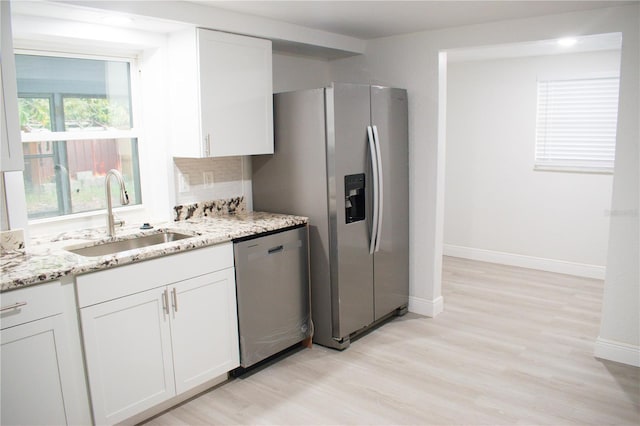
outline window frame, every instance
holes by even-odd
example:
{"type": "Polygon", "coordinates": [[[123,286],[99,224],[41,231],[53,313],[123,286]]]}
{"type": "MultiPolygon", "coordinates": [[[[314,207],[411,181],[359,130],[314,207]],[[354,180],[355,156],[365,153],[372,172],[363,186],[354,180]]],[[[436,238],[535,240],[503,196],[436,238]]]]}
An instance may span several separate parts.
{"type": "MultiPolygon", "coordinates": [[[[47,131],[28,133],[20,132],[21,144],[33,142],[62,142],[84,140],[137,139],[138,169],[134,171],[138,178],[137,192],[139,191],[141,203],[137,204],[124,206],[114,206],[114,211],[126,212],[140,211],[145,210],[141,168],[143,168],[140,154],[143,137],[142,126],[140,126],[141,116],[139,70],[139,55],[131,53],[119,53],[88,54],[80,49],[74,52],[74,48],[49,50],[45,47],[39,47],[35,49],[15,47],[14,55],[24,55],[109,61],[129,63],[130,96],[131,108],[132,126],[127,130],[83,131],[47,131]]],[[[26,216],[27,225],[45,225],[54,223],[71,222],[105,215],[106,208],[94,210],[72,213],[40,218],[30,218],[26,216]]],[[[66,93],[62,96],[74,96],[70,93],[66,93]]],[[[25,198],[27,190],[23,188],[25,198]]],[[[28,211],[25,203],[24,212],[28,211]]],[[[44,99],[49,96],[39,96],[44,99]]]]}
{"type": "MultiPolygon", "coordinates": [[[[533,171],[540,171],[563,172],[573,173],[596,174],[613,174],[615,166],[615,146],[617,142],[617,127],[619,104],[620,73],[610,72],[603,73],[589,73],[584,75],[566,76],[539,76],[536,80],[536,109],[534,143],[533,162],[533,171]],[[563,164],[550,164],[546,163],[539,158],[538,154],[540,143],[540,134],[541,130],[540,123],[541,105],[540,84],[544,82],[562,82],[592,80],[603,80],[606,79],[613,79],[617,80],[617,94],[615,127],[615,131],[613,143],[613,159],[610,167],[599,167],[592,165],[576,165],[575,162],[580,161],[575,159],[568,160],[563,164]]],[[[583,144],[583,148],[588,145],[583,144]]]]}

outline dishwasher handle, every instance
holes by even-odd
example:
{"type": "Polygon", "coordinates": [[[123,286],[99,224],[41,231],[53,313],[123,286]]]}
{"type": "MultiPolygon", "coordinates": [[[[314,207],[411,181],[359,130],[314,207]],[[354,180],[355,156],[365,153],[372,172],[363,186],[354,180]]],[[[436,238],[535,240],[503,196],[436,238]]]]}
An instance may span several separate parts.
{"type": "Polygon", "coordinates": [[[283,251],[284,247],[283,245],[281,245],[273,247],[268,250],[268,254],[273,254],[278,253],[282,251],[283,251]]]}
{"type": "Polygon", "coordinates": [[[260,259],[267,259],[269,256],[279,254],[286,255],[292,251],[299,250],[302,246],[302,240],[298,239],[293,241],[284,241],[281,239],[276,240],[264,241],[257,241],[249,240],[244,242],[236,243],[234,250],[235,250],[236,266],[242,261],[252,261],[260,259]]]}

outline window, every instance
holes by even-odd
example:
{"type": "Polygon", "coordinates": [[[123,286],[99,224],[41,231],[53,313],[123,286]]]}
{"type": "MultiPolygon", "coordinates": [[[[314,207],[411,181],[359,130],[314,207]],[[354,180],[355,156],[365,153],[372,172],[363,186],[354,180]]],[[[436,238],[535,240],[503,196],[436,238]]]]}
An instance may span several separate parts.
{"type": "Polygon", "coordinates": [[[17,53],[16,58],[20,122],[25,166],[24,177],[28,217],[32,220],[106,209],[104,177],[108,169],[117,169],[123,174],[132,205],[141,203],[137,134],[133,124],[131,93],[131,60],[105,60],[17,53]]]}
{"type": "Polygon", "coordinates": [[[600,78],[538,81],[538,100],[536,134],[535,169],[598,172],[612,172],[614,165],[617,117],[619,77],[615,77],[600,78]]]}

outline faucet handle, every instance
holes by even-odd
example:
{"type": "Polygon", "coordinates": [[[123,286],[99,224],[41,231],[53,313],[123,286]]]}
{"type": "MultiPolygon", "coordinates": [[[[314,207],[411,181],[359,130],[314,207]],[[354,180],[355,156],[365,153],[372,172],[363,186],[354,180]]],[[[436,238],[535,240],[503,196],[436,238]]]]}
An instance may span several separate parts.
{"type": "Polygon", "coordinates": [[[125,220],[115,217],[114,216],[113,222],[114,226],[116,226],[123,227],[125,223],[125,220]]]}

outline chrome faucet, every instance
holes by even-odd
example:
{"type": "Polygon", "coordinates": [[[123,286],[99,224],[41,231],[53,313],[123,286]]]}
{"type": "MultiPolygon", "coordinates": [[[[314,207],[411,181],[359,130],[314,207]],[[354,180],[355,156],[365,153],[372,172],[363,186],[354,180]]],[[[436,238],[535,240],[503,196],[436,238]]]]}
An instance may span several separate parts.
{"type": "Polygon", "coordinates": [[[110,169],[105,176],[106,193],[107,203],[107,228],[108,236],[113,237],[115,234],[115,227],[116,221],[121,226],[125,222],[122,220],[114,220],[114,217],[112,209],[110,177],[115,176],[120,186],[120,201],[123,206],[129,204],[129,198],[127,193],[122,175],[118,170],[110,169]]]}

